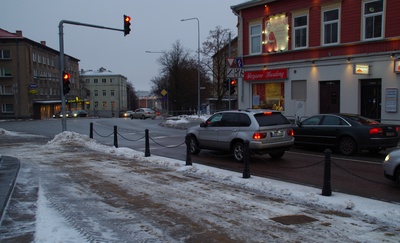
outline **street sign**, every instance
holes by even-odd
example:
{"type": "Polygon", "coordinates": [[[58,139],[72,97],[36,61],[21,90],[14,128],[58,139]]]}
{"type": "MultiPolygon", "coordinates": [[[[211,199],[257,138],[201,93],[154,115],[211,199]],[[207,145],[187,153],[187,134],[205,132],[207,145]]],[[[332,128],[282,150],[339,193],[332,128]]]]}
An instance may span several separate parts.
{"type": "Polygon", "coordinates": [[[227,60],[230,67],[232,67],[233,64],[235,59],[233,58],[229,58],[228,56],[227,60]]]}
{"type": "Polygon", "coordinates": [[[226,74],[228,78],[243,78],[244,76],[244,69],[240,68],[227,68],[227,72],[226,74]]]}
{"type": "Polygon", "coordinates": [[[243,62],[241,57],[237,57],[236,60],[236,64],[238,68],[242,68],[243,66],[243,62]]]}

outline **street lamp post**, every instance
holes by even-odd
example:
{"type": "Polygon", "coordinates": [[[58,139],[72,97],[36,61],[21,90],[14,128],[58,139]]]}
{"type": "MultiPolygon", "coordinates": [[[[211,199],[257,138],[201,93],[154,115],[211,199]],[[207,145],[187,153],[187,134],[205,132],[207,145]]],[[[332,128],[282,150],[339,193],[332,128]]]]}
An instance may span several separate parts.
{"type": "MultiPolygon", "coordinates": [[[[167,104],[166,111],[167,109],[166,114],[167,118],[169,114],[169,95],[168,91],[169,93],[168,86],[168,79],[166,82],[166,90],[167,88],[166,92],[167,90],[166,97],[166,106],[167,104]]],[[[167,55],[167,53],[163,51],[146,51],[146,53],[155,53],[167,55]]]]}
{"type": "Polygon", "coordinates": [[[180,20],[182,21],[197,20],[198,28],[198,68],[197,66],[198,72],[198,115],[200,118],[200,22],[198,18],[196,17],[192,18],[184,19],[180,20]]]}

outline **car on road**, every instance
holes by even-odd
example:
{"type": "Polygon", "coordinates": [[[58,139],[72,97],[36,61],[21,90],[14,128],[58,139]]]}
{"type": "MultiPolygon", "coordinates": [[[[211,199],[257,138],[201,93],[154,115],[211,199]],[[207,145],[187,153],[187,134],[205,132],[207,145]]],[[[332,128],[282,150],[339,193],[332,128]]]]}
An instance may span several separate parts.
{"type": "Polygon", "coordinates": [[[128,111],[122,112],[120,115],[120,117],[127,118],[125,117],[129,117],[130,119],[131,114],[135,111],[129,110],[128,111]]]}
{"type": "Polygon", "coordinates": [[[341,153],[345,155],[352,155],[363,150],[367,150],[373,153],[389,148],[397,147],[399,142],[398,127],[395,125],[383,124],[371,119],[355,114],[350,114],[340,113],[338,114],[320,114],[309,117],[301,122],[297,121],[294,130],[295,145],[317,147],[328,147],[336,149],[341,153]]]}
{"type": "Polygon", "coordinates": [[[149,108],[139,108],[130,114],[130,118],[132,119],[136,118],[141,119],[145,119],[149,118],[154,119],[156,118],[156,112],[153,110],[149,108]]]}
{"type": "Polygon", "coordinates": [[[260,155],[268,154],[273,158],[279,158],[283,156],[285,152],[290,149],[294,142],[292,124],[281,112],[273,110],[248,109],[248,110],[225,111],[217,112],[204,122],[197,126],[193,127],[187,129],[187,135],[190,140],[190,150],[191,154],[198,154],[202,149],[231,151],[236,161],[243,161],[245,149],[244,144],[246,140],[249,141],[249,148],[252,153],[260,155]]]}
{"type": "MultiPolygon", "coordinates": [[[[53,118],[62,118],[63,116],[62,111],[60,111],[56,113],[53,115],[53,118]]],[[[72,112],[70,111],[66,111],[66,118],[71,118],[72,116],[72,112]]]]}
{"type": "Polygon", "coordinates": [[[398,184],[400,184],[400,149],[396,149],[389,153],[385,158],[383,165],[384,176],[389,179],[394,181],[398,184]]]}
{"type": "Polygon", "coordinates": [[[73,111],[72,112],[72,117],[76,118],[79,117],[87,117],[88,115],[88,113],[84,110],[75,110],[73,111]]]}

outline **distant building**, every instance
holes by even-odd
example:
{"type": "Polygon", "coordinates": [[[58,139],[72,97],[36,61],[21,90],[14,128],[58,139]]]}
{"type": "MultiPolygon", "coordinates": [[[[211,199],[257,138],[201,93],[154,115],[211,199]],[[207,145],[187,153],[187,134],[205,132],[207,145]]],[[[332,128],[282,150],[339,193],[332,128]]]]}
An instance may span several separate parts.
{"type": "Polygon", "coordinates": [[[105,68],[101,68],[95,71],[89,70],[81,70],[80,77],[84,84],[84,87],[87,91],[88,96],[85,109],[89,111],[89,116],[112,117],[118,117],[119,113],[127,110],[127,78],[120,74],[113,73],[105,68]]]}
{"type": "MultiPolygon", "coordinates": [[[[59,63],[59,52],[51,48],[47,47],[45,41],[38,43],[22,36],[22,31],[17,31],[14,34],[0,28],[0,119],[23,118],[29,118],[40,119],[49,118],[61,109],[61,79],[59,63]]],[[[65,55],[65,70],[71,74],[71,92],[65,98],[75,101],[74,108],[80,108],[80,106],[76,101],[82,100],[80,96],[79,71],[79,60],[71,56],[65,55]]],[[[68,110],[71,104],[67,104],[68,110]]]]}

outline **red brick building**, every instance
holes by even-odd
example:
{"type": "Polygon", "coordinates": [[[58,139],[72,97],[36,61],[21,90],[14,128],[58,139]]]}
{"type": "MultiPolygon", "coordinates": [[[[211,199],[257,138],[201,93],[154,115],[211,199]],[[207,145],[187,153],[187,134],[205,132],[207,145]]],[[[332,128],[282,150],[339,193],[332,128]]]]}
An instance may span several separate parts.
{"type": "Polygon", "coordinates": [[[243,58],[244,77],[239,79],[238,100],[238,108],[265,108],[282,110],[286,116],[293,118],[313,115],[319,113],[335,113],[339,112],[356,113],[388,123],[400,123],[399,106],[398,102],[400,81],[400,29],[397,25],[400,21],[400,0],[258,0],[245,2],[231,7],[238,19],[239,55],[243,58]]]}

